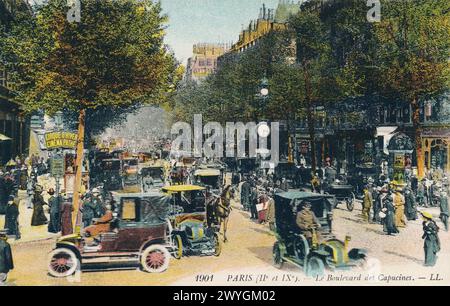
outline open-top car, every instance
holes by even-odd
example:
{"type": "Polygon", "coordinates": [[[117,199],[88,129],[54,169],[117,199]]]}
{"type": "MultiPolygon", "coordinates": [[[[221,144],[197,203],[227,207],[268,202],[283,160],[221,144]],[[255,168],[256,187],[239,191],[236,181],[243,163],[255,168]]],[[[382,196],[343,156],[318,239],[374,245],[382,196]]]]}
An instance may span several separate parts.
{"type": "Polygon", "coordinates": [[[348,252],[348,246],[351,238],[347,236],[344,242],[334,236],[332,232],[332,211],[336,200],[334,196],[297,191],[291,191],[289,192],[279,193],[275,195],[275,209],[276,231],[277,242],[273,245],[273,260],[274,264],[277,268],[281,268],[285,262],[288,262],[302,268],[308,276],[315,276],[322,275],[325,269],[344,269],[364,263],[366,256],[366,251],[362,249],[353,249],[348,252]],[[310,225],[307,230],[299,228],[299,222],[303,225],[302,221],[310,219],[318,223],[310,225]]]}
{"type": "Polygon", "coordinates": [[[195,256],[208,256],[210,255],[219,256],[221,252],[221,243],[215,228],[208,226],[206,204],[206,191],[204,187],[192,185],[175,185],[164,187],[162,190],[172,196],[169,230],[172,248],[171,250],[174,257],[178,259],[184,256],[194,255],[195,256]]]}
{"type": "Polygon", "coordinates": [[[109,267],[117,265],[126,266],[140,264],[141,269],[147,272],[164,272],[168,267],[170,259],[170,254],[168,250],[167,225],[167,218],[169,213],[170,197],[160,192],[143,194],[127,193],[121,193],[113,192],[113,198],[114,208],[110,222],[100,225],[95,236],[87,235],[85,228],[80,233],[62,237],[57,240],[56,247],[50,254],[48,269],[51,276],[58,277],[67,277],[82,269],[91,267],[93,265],[105,265],[109,267]]]}

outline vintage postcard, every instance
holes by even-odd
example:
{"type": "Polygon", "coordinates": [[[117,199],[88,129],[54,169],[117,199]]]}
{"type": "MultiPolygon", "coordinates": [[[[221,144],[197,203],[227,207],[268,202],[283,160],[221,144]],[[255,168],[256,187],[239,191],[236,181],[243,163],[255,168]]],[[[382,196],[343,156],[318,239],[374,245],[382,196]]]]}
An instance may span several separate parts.
{"type": "Polygon", "coordinates": [[[173,301],[277,301],[276,286],[429,286],[450,285],[450,235],[449,231],[450,151],[450,1],[446,0],[9,0],[0,0],[0,286],[167,286],[177,288],[171,296],[173,301]],[[196,288],[227,286],[210,296],[196,288]],[[245,292],[239,287],[257,286],[245,292]]]}

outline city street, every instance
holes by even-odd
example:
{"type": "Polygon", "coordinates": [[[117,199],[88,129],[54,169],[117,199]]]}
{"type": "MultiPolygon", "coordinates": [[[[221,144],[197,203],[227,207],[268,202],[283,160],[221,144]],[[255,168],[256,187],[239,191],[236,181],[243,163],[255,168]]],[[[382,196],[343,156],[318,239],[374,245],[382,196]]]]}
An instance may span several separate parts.
{"type": "MultiPolygon", "coordinates": [[[[267,275],[272,282],[280,285],[325,284],[342,284],[344,280],[327,281],[327,277],[323,281],[307,278],[295,267],[286,263],[282,270],[275,269],[271,264],[272,256],[271,251],[275,238],[266,227],[249,220],[248,214],[235,207],[229,225],[229,241],[224,245],[221,257],[185,257],[180,260],[172,259],[168,270],[161,274],[147,274],[135,268],[123,270],[82,272],[80,278],[56,279],[47,275],[47,256],[54,244],[54,239],[41,240],[34,242],[12,243],[16,269],[10,273],[9,285],[181,285],[264,285],[264,283],[256,280],[258,275],[267,275]]],[[[448,280],[429,282],[431,277],[450,275],[450,269],[446,263],[450,255],[450,235],[443,231],[439,232],[443,249],[439,254],[438,264],[433,268],[422,267],[423,255],[422,227],[420,221],[411,222],[398,236],[385,236],[380,225],[361,223],[359,204],[353,213],[340,208],[335,210],[334,226],[336,237],[343,239],[347,233],[352,237],[350,247],[368,248],[370,258],[366,268],[356,268],[349,271],[336,271],[330,274],[334,277],[348,276],[355,277],[362,273],[362,279],[366,275],[375,275],[375,279],[385,280],[385,276],[403,277],[402,282],[414,284],[437,285],[448,280]]],[[[436,216],[438,210],[429,210],[436,216]]],[[[359,284],[353,280],[347,284],[359,284]]],[[[362,280],[363,285],[371,282],[362,280]]],[[[388,283],[395,285],[395,280],[388,283]]]]}

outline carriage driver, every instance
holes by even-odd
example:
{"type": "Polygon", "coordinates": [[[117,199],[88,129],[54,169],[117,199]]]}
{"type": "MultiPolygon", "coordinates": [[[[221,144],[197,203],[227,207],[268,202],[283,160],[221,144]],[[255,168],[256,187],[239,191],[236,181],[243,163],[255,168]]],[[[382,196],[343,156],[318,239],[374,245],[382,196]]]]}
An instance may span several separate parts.
{"type": "Polygon", "coordinates": [[[320,239],[319,233],[315,230],[319,229],[321,226],[319,221],[311,209],[312,206],[310,202],[306,201],[302,203],[301,208],[296,217],[296,223],[300,230],[302,235],[304,235],[308,241],[312,246],[313,240],[313,234],[315,231],[317,241],[321,240],[320,239]]]}

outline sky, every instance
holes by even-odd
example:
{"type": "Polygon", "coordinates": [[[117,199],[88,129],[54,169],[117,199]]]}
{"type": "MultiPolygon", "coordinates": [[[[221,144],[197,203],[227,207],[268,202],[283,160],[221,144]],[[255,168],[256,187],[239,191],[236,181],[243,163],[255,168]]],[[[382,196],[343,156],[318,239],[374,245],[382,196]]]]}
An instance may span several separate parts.
{"type": "Polygon", "coordinates": [[[260,7],[265,3],[268,8],[275,8],[280,0],[161,0],[162,5],[164,12],[169,16],[169,22],[167,30],[166,43],[173,49],[178,60],[185,64],[187,60],[192,54],[192,46],[196,43],[222,43],[237,42],[242,26],[247,27],[251,19],[257,19],[260,7]]]}

